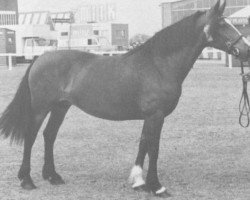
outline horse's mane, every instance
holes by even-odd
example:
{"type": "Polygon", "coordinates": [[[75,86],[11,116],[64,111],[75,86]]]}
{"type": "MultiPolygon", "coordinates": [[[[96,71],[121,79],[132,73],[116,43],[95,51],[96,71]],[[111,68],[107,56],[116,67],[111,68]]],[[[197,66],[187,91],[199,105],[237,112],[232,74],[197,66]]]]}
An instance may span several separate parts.
{"type": "Polygon", "coordinates": [[[153,49],[154,45],[159,49],[163,49],[165,54],[166,53],[174,52],[184,46],[189,44],[194,41],[197,37],[199,33],[196,26],[196,22],[199,17],[206,12],[198,11],[197,12],[189,16],[170,26],[165,28],[158,32],[152,37],[143,44],[136,48],[132,50],[123,55],[126,57],[135,53],[139,51],[153,49]]]}

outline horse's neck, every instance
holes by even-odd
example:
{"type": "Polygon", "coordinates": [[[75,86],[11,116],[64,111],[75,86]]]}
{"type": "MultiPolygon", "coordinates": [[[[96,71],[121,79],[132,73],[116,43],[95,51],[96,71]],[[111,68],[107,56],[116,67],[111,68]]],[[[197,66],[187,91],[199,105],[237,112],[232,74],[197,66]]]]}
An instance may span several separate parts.
{"type": "Polygon", "coordinates": [[[184,46],[177,51],[170,55],[166,55],[163,57],[162,55],[158,56],[156,54],[156,65],[162,70],[163,76],[165,73],[165,75],[168,79],[170,75],[171,76],[175,77],[178,83],[182,84],[184,80],[193,66],[198,57],[201,53],[205,46],[201,36],[192,46],[184,46]],[[162,60],[160,64],[159,60],[162,60]],[[157,62],[158,59],[158,63],[157,62]]]}
{"type": "Polygon", "coordinates": [[[204,48],[204,46],[202,42],[198,41],[197,42],[192,48],[188,47],[183,48],[182,52],[183,54],[184,55],[179,57],[180,63],[180,65],[176,66],[176,67],[180,69],[179,72],[179,77],[181,82],[183,82],[186,77],[192,68],[194,64],[198,58],[204,48]]]}

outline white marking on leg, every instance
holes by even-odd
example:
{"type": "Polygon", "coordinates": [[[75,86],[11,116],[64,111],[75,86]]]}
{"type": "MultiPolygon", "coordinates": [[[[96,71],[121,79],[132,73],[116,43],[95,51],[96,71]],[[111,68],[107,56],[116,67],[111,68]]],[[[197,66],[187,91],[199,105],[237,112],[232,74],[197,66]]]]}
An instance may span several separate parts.
{"type": "Polygon", "coordinates": [[[132,188],[135,188],[141,186],[145,184],[145,181],[143,180],[142,173],[143,172],[141,167],[139,166],[134,166],[131,171],[131,173],[129,179],[130,183],[134,184],[132,186],[132,188]]]}
{"type": "Polygon", "coordinates": [[[162,188],[158,190],[154,193],[157,194],[161,194],[165,192],[166,190],[166,188],[164,187],[160,187],[162,188]]]}

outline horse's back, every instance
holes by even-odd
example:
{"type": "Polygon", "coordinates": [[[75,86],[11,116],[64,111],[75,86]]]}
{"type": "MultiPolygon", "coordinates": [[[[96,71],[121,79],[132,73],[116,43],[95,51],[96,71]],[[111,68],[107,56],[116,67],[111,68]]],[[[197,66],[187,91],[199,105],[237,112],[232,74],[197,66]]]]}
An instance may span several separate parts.
{"type": "Polygon", "coordinates": [[[64,94],[64,89],[73,82],[73,77],[77,75],[89,62],[97,57],[97,55],[73,50],[63,50],[61,51],[47,52],[38,58],[34,63],[30,71],[29,78],[29,84],[31,92],[31,96],[34,107],[43,107],[54,101],[58,101],[63,98],[64,94]]]}
{"type": "Polygon", "coordinates": [[[49,107],[52,103],[60,101],[66,101],[78,107],[88,113],[95,116],[108,119],[119,120],[128,119],[132,116],[138,119],[138,109],[137,105],[138,85],[136,76],[136,72],[133,65],[126,62],[123,62],[120,56],[114,57],[108,57],[77,51],[58,51],[44,54],[43,56],[39,57],[32,67],[30,72],[29,81],[31,92],[33,107],[44,109],[44,107],[49,107]]]}

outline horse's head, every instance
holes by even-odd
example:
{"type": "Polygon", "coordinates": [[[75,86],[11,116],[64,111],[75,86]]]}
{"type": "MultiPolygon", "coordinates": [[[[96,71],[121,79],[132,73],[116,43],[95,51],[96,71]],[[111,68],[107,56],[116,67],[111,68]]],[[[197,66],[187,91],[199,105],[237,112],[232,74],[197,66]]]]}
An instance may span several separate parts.
{"type": "Polygon", "coordinates": [[[239,58],[240,60],[245,61],[250,57],[250,43],[235,27],[228,19],[223,16],[223,13],[225,9],[226,5],[226,1],[224,0],[218,0],[214,7],[212,7],[208,12],[207,10],[206,15],[203,19],[205,20],[204,33],[206,37],[206,46],[208,46],[216,48],[229,53],[239,58]]]}

